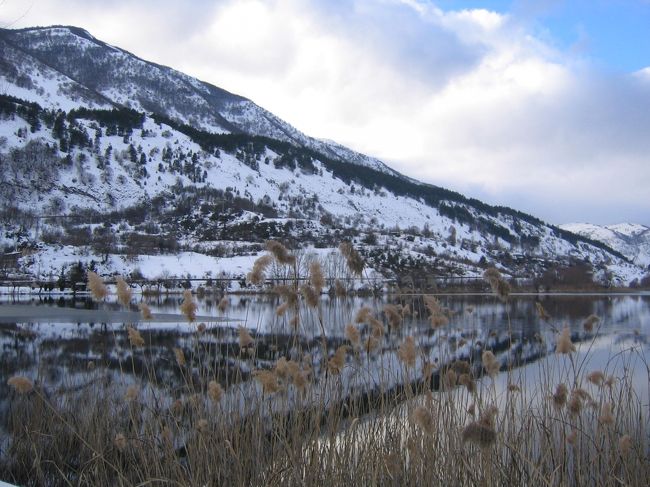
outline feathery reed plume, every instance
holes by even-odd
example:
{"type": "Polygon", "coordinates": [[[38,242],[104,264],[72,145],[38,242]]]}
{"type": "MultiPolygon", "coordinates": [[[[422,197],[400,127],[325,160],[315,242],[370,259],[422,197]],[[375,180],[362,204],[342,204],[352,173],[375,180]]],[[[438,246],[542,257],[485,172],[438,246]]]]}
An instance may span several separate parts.
{"type": "Polygon", "coordinates": [[[450,322],[447,316],[447,310],[443,308],[437,298],[433,296],[428,295],[423,297],[425,306],[430,314],[430,321],[432,328],[436,329],[445,326],[450,322]]]}
{"type": "Polygon", "coordinates": [[[407,336],[400,346],[399,346],[397,354],[400,360],[409,368],[415,367],[417,355],[417,347],[414,338],[411,336],[407,336]]]}
{"type": "Polygon", "coordinates": [[[207,420],[203,418],[202,418],[197,421],[196,426],[197,431],[201,434],[206,434],[209,430],[209,424],[207,420]]]}
{"type": "Polygon", "coordinates": [[[184,407],[184,403],[182,399],[178,398],[171,404],[169,409],[172,414],[172,415],[177,417],[181,415],[183,411],[184,407]]]}
{"type": "Polygon", "coordinates": [[[307,284],[303,284],[300,288],[301,293],[305,299],[305,301],[309,307],[314,308],[318,306],[319,299],[319,295],[313,287],[307,284]]]}
{"type": "Polygon", "coordinates": [[[149,307],[146,303],[140,303],[139,306],[140,311],[143,319],[146,320],[150,320],[154,317],[153,316],[149,307]]]}
{"type": "Polygon", "coordinates": [[[137,330],[131,326],[127,326],[127,332],[129,341],[132,347],[141,347],[145,345],[145,341],[138,330],[137,330]]]}
{"type": "Polygon", "coordinates": [[[397,328],[401,325],[402,321],[402,316],[398,308],[394,305],[388,304],[384,306],[383,311],[386,316],[388,323],[391,328],[397,328]]]}
{"type": "Polygon", "coordinates": [[[384,326],[382,322],[371,316],[368,321],[370,325],[371,336],[377,339],[383,338],[385,331],[384,326]]]}
{"type": "Polygon", "coordinates": [[[207,327],[205,323],[203,322],[202,322],[197,325],[197,331],[199,334],[203,334],[206,331],[207,327]]]}
{"type": "Polygon", "coordinates": [[[337,350],[329,360],[327,366],[328,370],[334,375],[337,375],[341,373],[345,365],[346,359],[347,347],[346,345],[342,345],[337,348],[337,350]]]}
{"type": "Polygon", "coordinates": [[[292,307],[296,307],[298,303],[298,298],[299,296],[297,292],[293,287],[284,285],[278,285],[273,288],[273,292],[281,297],[286,300],[287,304],[292,307]]]}
{"type": "Polygon", "coordinates": [[[14,376],[7,380],[7,384],[13,388],[17,393],[22,394],[27,394],[33,390],[33,384],[31,380],[24,376],[14,376]]]}
{"type": "Polygon", "coordinates": [[[175,348],[173,349],[176,361],[179,366],[182,367],[186,365],[186,361],[184,353],[182,349],[180,348],[175,348]]]}
{"type": "Polygon", "coordinates": [[[289,304],[286,302],[284,302],[277,307],[275,311],[277,317],[278,316],[279,317],[285,315],[289,307],[289,304]]]}
{"type": "Polygon", "coordinates": [[[361,334],[359,330],[352,324],[348,324],[345,329],[345,336],[350,342],[355,349],[359,348],[361,344],[361,334]]]}
{"type": "Polygon", "coordinates": [[[168,426],[166,426],[162,428],[161,434],[161,438],[165,446],[165,447],[170,448],[173,446],[173,434],[171,430],[168,426]]]}
{"type": "Polygon", "coordinates": [[[431,379],[436,368],[434,364],[430,362],[426,362],[423,366],[423,380],[428,383],[431,379]]]}
{"type": "Polygon", "coordinates": [[[593,371],[588,374],[586,378],[591,383],[601,388],[605,380],[605,376],[603,372],[598,370],[597,371],[593,371]]]}
{"type": "Polygon", "coordinates": [[[268,255],[263,255],[255,260],[253,265],[253,269],[247,275],[246,279],[249,283],[254,285],[258,285],[263,283],[265,279],[265,272],[268,267],[272,262],[273,260],[272,256],[268,255]]]}
{"type": "Polygon", "coordinates": [[[239,326],[238,329],[239,341],[239,345],[240,349],[244,349],[253,346],[254,340],[247,329],[243,326],[239,326]]]}
{"type": "Polygon", "coordinates": [[[339,250],[346,260],[348,268],[354,275],[361,276],[363,272],[365,265],[363,260],[361,256],[354,248],[351,243],[346,241],[347,242],[342,242],[339,246],[339,250]]]}
{"type": "Polygon", "coordinates": [[[321,293],[326,284],[325,279],[320,262],[317,260],[315,260],[310,263],[309,268],[310,283],[312,287],[313,287],[317,294],[321,293]]]}
{"type": "Polygon", "coordinates": [[[126,282],[121,276],[117,276],[116,280],[116,284],[118,300],[123,306],[128,308],[131,302],[132,296],[132,290],[126,282]]]}
{"type": "Polygon", "coordinates": [[[113,443],[118,450],[123,452],[126,448],[128,444],[128,440],[127,439],[123,433],[118,433],[114,438],[113,443]]]}
{"type": "Polygon", "coordinates": [[[137,400],[138,397],[140,392],[138,387],[135,385],[131,385],[127,387],[127,388],[125,396],[125,399],[130,402],[137,400]]]}
{"type": "Polygon", "coordinates": [[[510,286],[508,282],[503,278],[501,274],[496,268],[492,267],[487,269],[483,274],[483,278],[489,283],[494,294],[496,294],[502,301],[506,301],[510,293],[510,286]]]}
{"type": "Polygon", "coordinates": [[[342,298],[347,296],[347,290],[345,286],[341,280],[340,279],[336,279],[334,283],[334,289],[336,298],[337,297],[342,298]]]}
{"type": "Polygon", "coordinates": [[[455,387],[457,383],[458,376],[452,368],[448,368],[442,378],[442,384],[445,390],[449,390],[455,387]]]}
{"type": "Polygon", "coordinates": [[[618,441],[618,445],[619,451],[622,456],[626,456],[631,451],[633,444],[631,436],[626,434],[627,435],[622,436],[618,441]]]}
{"type": "Polygon", "coordinates": [[[486,372],[490,377],[494,378],[498,373],[500,369],[500,362],[496,358],[492,351],[487,350],[482,353],[482,360],[483,366],[486,372]]]}
{"type": "Polygon", "coordinates": [[[215,403],[219,403],[223,397],[224,393],[223,389],[219,383],[214,380],[210,380],[208,384],[208,395],[211,400],[215,403]]]}
{"type": "Polygon", "coordinates": [[[468,361],[462,360],[455,360],[451,365],[454,370],[457,374],[471,374],[472,370],[471,371],[471,366],[468,361]]]}
{"type": "Polygon", "coordinates": [[[357,312],[355,316],[355,322],[359,324],[362,323],[368,322],[369,318],[373,317],[372,316],[372,312],[371,308],[370,308],[366,306],[360,308],[357,312]]]}
{"type": "Polygon", "coordinates": [[[597,316],[598,315],[592,314],[584,320],[582,326],[583,324],[583,329],[587,332],[592,332],[594,327],[600,320],[601,319],[597,316]]]}
{"type": "Polygon", "coordinates": [[[551,317],[547,312],[546,310],[540,302],[535,302],[537,312],[540,319],[544,321],[548,321],[552,318],[551,317]]]}
{"type": "Polygon", "coordinates": [[[521,388],[516,384],[512,383],[509,383],[508,386],[508,391],[511,392],[521,392],[521,388]]]}
{"type": "Polygon", "coordinates": [[[616,381],[616,377],[612,375],[611,375],[607,377],[604,383],[604,385],[610,388],[611,389],[615,383],[616,381]]]}
{"type": "Polygon", "coordinates": [[[94,298],[100,300],[105,298],[108,294],[108,290],[103,281],[98,274],[92,271],[88,271],[87,276],[87,285],[90,290],[94,298]]]}
{"type": "Polygon", "coordinates": [[[218,305],[218,310],[223,314],[226,310],[228,306],[229,302],[228,298],[225,295],[220,301],[218,305]]]}
{"type": "Polygon", "coordinates": [[[474,380],[472,378],[470,374],[464,373],[460,375],[458,379],[458,383],[465,386],[468,392],[473,394],[476,390],[476,384],[474,380]]]}
{"type": "Polygon", "coordinates": [[[264,370],[255,370],[252,374],[253,376],[260,384],[262,386],[263,394],[272,394],[281,390],[282,388],[277,376],[274,371],[264,370]]]}
{"type": "Polygon", "coordinates": [[[290,319],[289,323],[291,327],[295,330],[297,330],[299,329],[300,321],[299,316],[300,315],[296,314],[290,319]]]}
{"type": "Polygon", "coordinates": [[[293,265],[296,261],[296,257],[293,255],[291,255],[284,245],[278,241],[272,240],[267,240],[266,243],[266,248],[273,256],[278,263],[286,265],[293,265]]]}
{"type": "Polygon", "coordinates": [[[615,420],[612,410],[613,408],[611,403],[607,402],[602,405],[599,418],[598,419],[599,423],[604,426],[608,426],[614,424],[615,420]]]}
{"type": "Polygon", "coordinates": [[[183,292],[184,299],[180,307],[181,312],[184,314],[189,322],[193,322],[196,318],[196,311],[198,307],[197,303],[193,299],[191,290],[187,289],[183,292]]]}
{"type": "Polygon", "coordinates": [[[430,410],[423,406],[419,406],[414,409],[412,416],[412,420],[423,430],[428,434],[433,434],[435,425],[433,415],[430,410]]]}
{"type": "Polygon", "coordinates": [[[563,408],[567,401],[568,395],[568,391],[567,386],[563,383],[561,383],[556,386],[555,392],[552,397],[554,405],[557,409],[563,408]]]}
{"type": "Polygon", "coordinates": [[[557,340],[556,345],[556,353],[561,354],[568,354],[576,351],[576,347],[573,344],[571,340],[571,336],[569,327],[565,327],[562,331],[557,340]]]}
{"type": "Polygon", "coordinates": [[[572,416],[576,416],[580,414],[583,408],[583,402],[580,394],[579,394],[574,390],[571,394],[567,405],[567,409],[572,416]]]}
{"type": "Polygon", "coordinates": [[[495,443],[497,435],[494,426],[495,418],[497,411],[494,406],[489,408],[481,415],[477,421],[472,422],[465,427],[462,432],[462,439],[463,443],[470,441],[483,449],[487,448],[495,443]]]}

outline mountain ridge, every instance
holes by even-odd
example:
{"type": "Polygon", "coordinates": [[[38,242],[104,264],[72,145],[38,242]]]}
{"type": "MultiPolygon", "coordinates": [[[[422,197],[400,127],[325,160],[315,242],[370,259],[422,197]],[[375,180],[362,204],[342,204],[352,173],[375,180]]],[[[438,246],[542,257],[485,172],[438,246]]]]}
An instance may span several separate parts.
{"type": "MultiPolygon", "coordinates": [[[[167,252],[176,249],[194,249],[227,257],[258,250],[266,238],[279,238],[314,247],[336,247],[343,238],[362,246],[369,263],[381,274],[480,276],[487,265],[496,265],[509,275],[538,276],[580,265],[585,277],[620,285],[642,277],[643,270],[631,264],[624,255],[599,242],[572,233],[512,208],[489,205],[448,189],[414,180],[373,159],[336,144],[312,139],[249,100],[213,86],[214,99],[207,84],[169,68],[150,63],[81,32],[82,38],[66,27],[43,28],[0,31],[0,44],[6,69],[0,74],[5,95],[0,97],[0,154],[5,185],[0,187],[0,200],[6,213],[22,215],[4,229],[4,247],[23,245],[39,248],[80,244],[74,232],[86,234],[86,255],[100,256],[105,273],[128,264],[123,254],[134,248],[142,252],[167,252]],[[87,215],[75,226],[66,221],[46,220],[23,231],[26,222],[48,215],[87,215]],[[121,76],[86,83],[110,68],[121,76]],[[85,34],[93,39],[93,56],[84,56],[85,34]],[[237,130],[228,130],[217,122],[211,108],[237,130]],[[51,68],[29,53],[49,56],[51,68]],[[159,241],[157,250],[147,246],[148,241],[159,241]],[[109,252],[102,239],[111,241],[109,252]],[[101,228],[92,221],[103,221],[101,228]],[[22,101],[31,98],[35,105],[22,101]]],[[[34,274],[34,267],[25,261],[22,268],[34,274]]],[[[51,273],[59,268],[48,264],[51,273]]]]}

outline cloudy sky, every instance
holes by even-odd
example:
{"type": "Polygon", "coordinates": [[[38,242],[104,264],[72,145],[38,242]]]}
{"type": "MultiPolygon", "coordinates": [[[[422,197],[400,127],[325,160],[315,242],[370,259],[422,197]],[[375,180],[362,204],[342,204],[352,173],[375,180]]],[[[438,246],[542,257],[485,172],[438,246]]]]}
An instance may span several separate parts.
{"type": "Polygon", "coordinates": [[[650,0],[496,0],[487,2],[442,0],[0,0],[0,24],[11,27],[59,24],[79,25],[100,39],[130,51],[147,60],[165,64],[249,98],[310,135],[333,140],[380,159],[409,176],[447,187],[491,203],[512,206],[556,224],[580,220],[603,224],[631,221],[650,224],[650,0]]]}

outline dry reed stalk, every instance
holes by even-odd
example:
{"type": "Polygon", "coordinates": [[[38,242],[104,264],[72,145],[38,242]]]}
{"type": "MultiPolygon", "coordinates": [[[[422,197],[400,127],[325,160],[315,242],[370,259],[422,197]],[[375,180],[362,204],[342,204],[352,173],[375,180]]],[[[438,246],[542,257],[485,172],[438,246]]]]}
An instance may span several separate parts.
{"type": "Polygon", "coordinates": [[[100,300],[105,298],[108,294],[108,290],[106,286],[101,278],[98,274],[92,271],[88,271],[87,276],[87,285],[90,290],[94,298],[100,300]]]}

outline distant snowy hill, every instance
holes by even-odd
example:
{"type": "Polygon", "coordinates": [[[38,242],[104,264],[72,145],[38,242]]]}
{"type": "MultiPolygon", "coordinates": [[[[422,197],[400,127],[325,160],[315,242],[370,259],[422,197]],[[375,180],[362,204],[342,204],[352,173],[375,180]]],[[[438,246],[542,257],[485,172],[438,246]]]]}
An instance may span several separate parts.
{"type": "Polygon", "coordinates": [[[242,276],[241,257],[258,255],[266,239],[280,239],[295,247],[306,248],[324,258],[345,239],[360,249],[370,266],[383,275],[413,281],[435,276],[476,277],[489,265],[497,265],[506,275],[568,284],[578,274],[605,284],[622,285],[643,277],[645,270],[597,238],[579,236],[511,208],[491,206],[475,199],[403,176],[380,162],[332,142],[310,138],[251,101],[168,68],[148,62],[92,37],[88,32],[71,26],[0,31],[0,242],[6,251],[21,251],[18,268],[0,269],[0,274],[23,273],[41,278],[68,272],[72,263],[96,261],[102,273],[140,271],[151,277],[186,270],[187,274],[229,272],[242,276]],[[152,256],[177,256],[178,263],[156,270],[152,256]],[[206,266],[206,257],[214,257],[214,268],[206,266]]]}
{"type": "Polygon", "coordinates": [[[563,229],[601,242],[624,255],[639,266],[646,268],[650,268],[650,227],[638,224],[624,223],[605,226],[596,225],[585,223],[571,223],[560,225],[563,229]]]}

